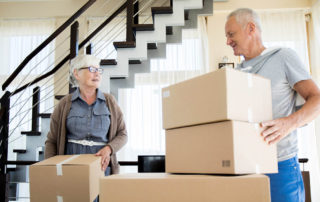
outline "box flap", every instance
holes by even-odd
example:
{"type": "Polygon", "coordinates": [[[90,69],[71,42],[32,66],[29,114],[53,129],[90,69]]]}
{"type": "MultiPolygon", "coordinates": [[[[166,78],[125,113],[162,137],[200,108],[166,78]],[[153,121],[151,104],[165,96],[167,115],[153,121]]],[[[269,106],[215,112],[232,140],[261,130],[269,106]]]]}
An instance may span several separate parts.
{"type": "Polygon", "coordinates": [[[219,179],[226,178],[235,179],[240,178],[238,179],[249,178],[258,178],[265,179],[267,175],[259,174],[252,174],[235,176],[233,175],[229,175],[224,176],[222,175],[218,175],[198,174],[199,175],[193,174],[189,174],[187,175],[183,174],[179,174],[159,173],[126,173],[122,174],[117,174],[105,177],[102,178],[105,179],[110,179],[117,180],[126,179],[124,180],[133,179],[183,179],[195,179],[214,178],[219,179]]]}
{"type": "Polygon", "coordinates": [[[33,166],[46,166],[55,165],[59,163],[63,163],[63,165],[89,165],[94,162],[98,160],[102,157],[96,156],[93,154],[82,154],[80,155],[58,155],[45,160],[32,165],[33,166]],[[62,162],[67,161],[64,163],[62,162]],[[70,159],[69,161],[67,160],[70,159]]]}

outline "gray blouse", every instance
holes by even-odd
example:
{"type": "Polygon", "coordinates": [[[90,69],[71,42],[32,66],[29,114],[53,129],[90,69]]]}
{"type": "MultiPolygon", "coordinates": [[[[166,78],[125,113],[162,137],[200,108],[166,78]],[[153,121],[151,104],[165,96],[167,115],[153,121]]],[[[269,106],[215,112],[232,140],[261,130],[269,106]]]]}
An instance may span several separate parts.
{"type": "Polygon", "coordinates": [[[102,92],[97,88],[97,97],[94,103],[89,106],[81,97],[80,93],[79,88],[73,93],[71,100],[72,102],[70,111],[68,115],[66,123],[67,127],[67,138],[75,140],[91,140],[97,142],[108,142],[108,138],[107,136],[110,125],[110,113],[108,107],[107,107],[105,98],[102,92]]]}

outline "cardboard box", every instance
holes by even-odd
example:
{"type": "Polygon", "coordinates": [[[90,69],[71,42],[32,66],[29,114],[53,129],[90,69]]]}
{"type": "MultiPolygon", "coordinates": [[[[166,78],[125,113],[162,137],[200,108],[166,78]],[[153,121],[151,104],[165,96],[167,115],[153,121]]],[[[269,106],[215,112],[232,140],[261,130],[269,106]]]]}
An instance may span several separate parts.
{"type": "Polygon", "coordinates": [[[100,181],[100,201],[103,202],[215,202],[270,202],[270,198],[269,177],[262,175],[230,176],[189,175],[174,175],[163,173],[140,173],[136,174],[128,174],[114,175],[102,178],[100,181]]]}
{"type": "Polygon", "coordinates": [[[260,135],[262,129],[258,124],[236,121],[227,121],[182,128],[166,130],[166,172],[173,173],[196,173],[219,174],[239,174],[262,173],[274,173],[278,172],[277,161],[277,156],[276,145],[268,145],[260,135]]]}
{"type": "Polygon", "coordinates": [[[31,164],[29,173],[30,179],[30,197],[32,202],[55,202],[59,201],[68,202],[91,202],[99,195],[99,178],[104,176],[104,172],[101,171],[100,158],[102,157],[97,157],[92,154],[87,154],[83,155],[62,155],[53,157],[32,165],[31,164]]]}
{"type": "Polygon", "coordinates": [[[168,129],[206,123],[230,120],[234,120],[252,122],[259,122],[272,120],[272,108],[271,81],[260,76],[242,72],[228,68],[224,68],[189,80],[184,81],[162,89],[162,101],[163,123],[163,128],[168,129]]]}

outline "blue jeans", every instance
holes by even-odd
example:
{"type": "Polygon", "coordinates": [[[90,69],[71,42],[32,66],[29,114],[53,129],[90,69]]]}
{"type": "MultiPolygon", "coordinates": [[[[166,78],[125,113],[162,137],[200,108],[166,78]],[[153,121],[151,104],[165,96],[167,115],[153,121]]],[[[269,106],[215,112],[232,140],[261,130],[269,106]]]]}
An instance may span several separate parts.
{"type": "Polygon", "coordinates": [[[271,194],[271,202],[305,202],[305,193],[303,181],[297,157],[292,158],[284,161],[278,162],[278,173],[274,174],[267,174],[270,180],[271,194]]]}

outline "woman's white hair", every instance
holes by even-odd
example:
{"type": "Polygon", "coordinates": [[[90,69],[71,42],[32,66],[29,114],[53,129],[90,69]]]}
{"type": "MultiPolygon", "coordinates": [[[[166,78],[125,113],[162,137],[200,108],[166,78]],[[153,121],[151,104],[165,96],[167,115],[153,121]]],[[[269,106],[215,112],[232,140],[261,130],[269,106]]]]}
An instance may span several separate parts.
{"type": "Polygon", "coordinates": [[[236,10],[235,10],[228,15],[227,19],[228,19],[234,16],[236,19],[236,21],[244,27],[250,22],[252,22],[256,25],[257,29],[261,32],[261,24],[260,19],[257,13],[253,10],[249,8],[240,8],[236,10]]]}
{"type": "Polygon", "coordinates": [[[71,84],[73,87],[77,87],[78,85],[78,83],[74,76],[74,71],[75,69],[79,69],[83,67],[87,67],[91,66],[98,67],[96,68],[100,67],[100,59],[92,55],[78,55],[70,61],[70,68],[69,75],[70,79],[69,80],[71,84]]]}

